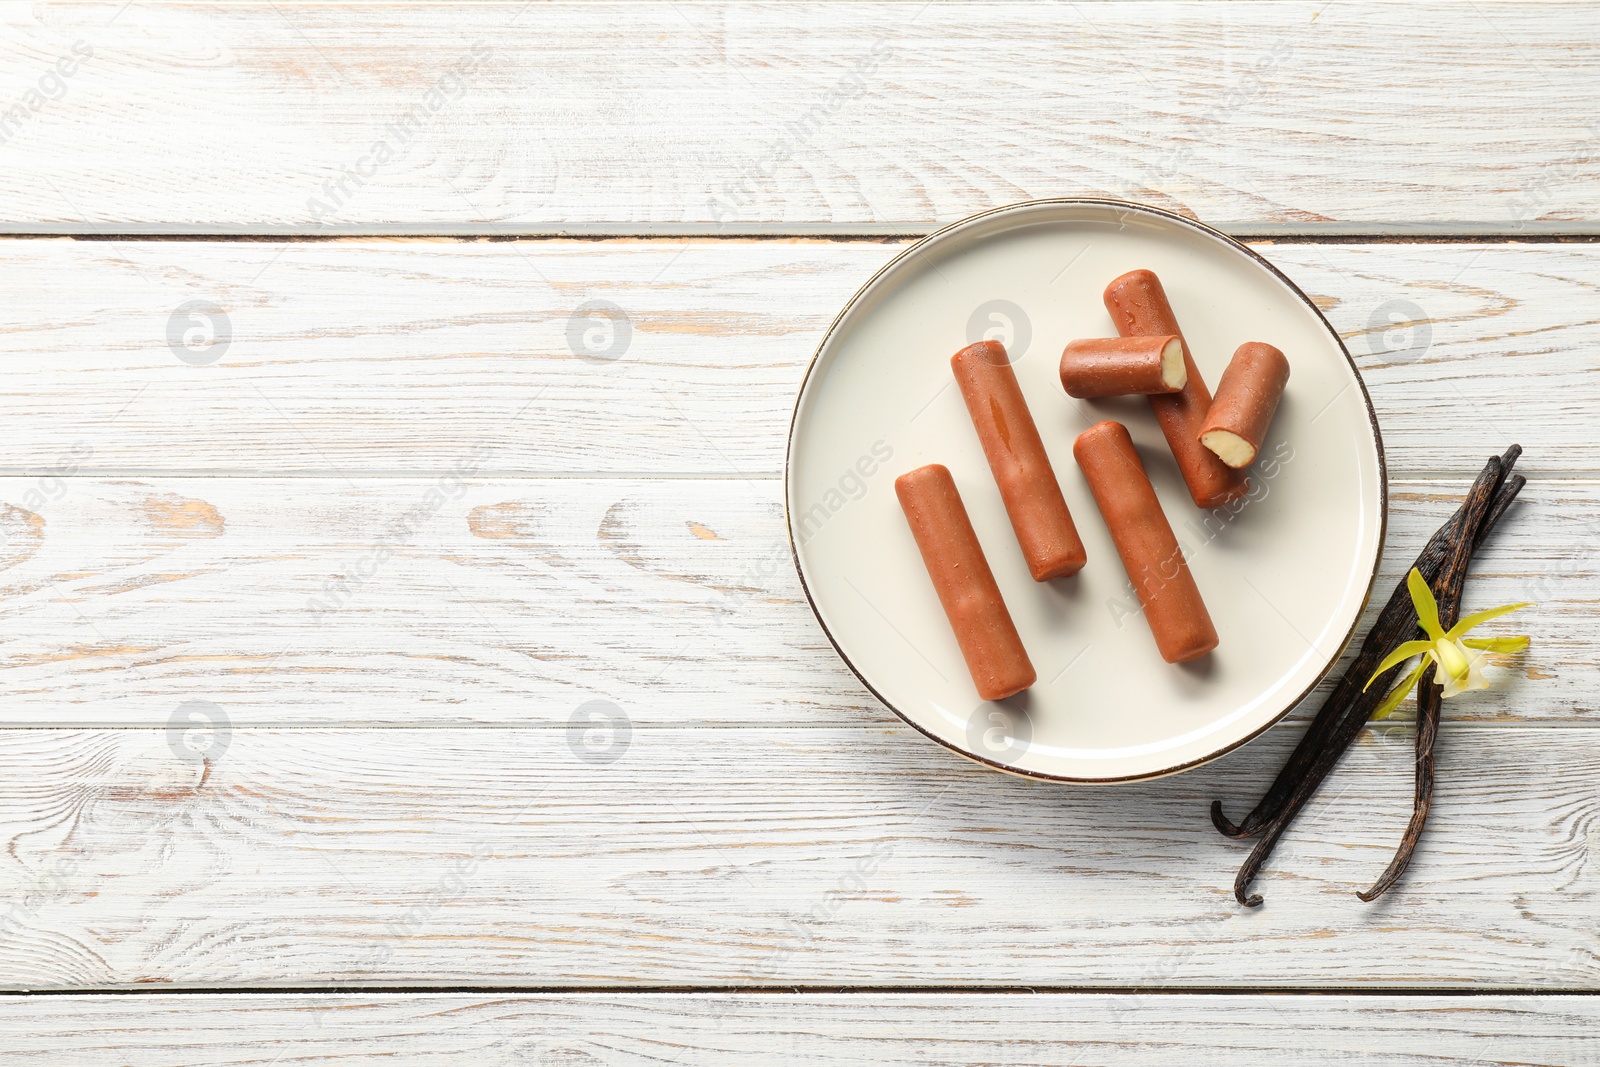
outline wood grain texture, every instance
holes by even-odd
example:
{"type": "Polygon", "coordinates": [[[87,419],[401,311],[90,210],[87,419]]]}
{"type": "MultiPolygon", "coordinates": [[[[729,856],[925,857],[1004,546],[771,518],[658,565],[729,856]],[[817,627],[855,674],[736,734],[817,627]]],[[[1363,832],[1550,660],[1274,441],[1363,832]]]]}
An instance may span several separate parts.
{"type": "Polygon", "coordinates": [[[1600,187],[1588,179],[1600,146],[1600,29],[1584,5],[1557,2],[1399,5],[1377,3],[827,4],[121,4],[12,5],[2,17],[4,103],[21,108],[7,136],[0,199],[11,232],[394,232],[417,233],[922,232],[985,207],[1040,196],[1110,195],[1155,202],[1237,230],[1389,229],[1524,233],[1553,228],[1593,233],[1600,221],[1600,187]],[[47,80],[77,41],[93,52],[68,78],[47,80]]]}
{"type": "MultiPolygon", "coordinates": [[[[161,725],[185,700],[212,700],[238,725],[559,724],[590,698],[614,701],[640,724],[887,724],[895,721],[846,668],[817,626],[799,585],[785,535],[780,481],[573,479],[329,479],[323,478],[0,478],[0,723],[15,725],[161,725]]],[[[1468,608],[1531,600],[1539,606],[1497,624],[1496,632],[1531,634],[1531,650],[1497,658],[1494,689],[1448,702],[1447,718],[1510,722],[1596,722],[1597,654],[1588,626],[1600,590],[1600,481],[1536,478],[1478,561],[1468,585],[1468,608]]],[[[1466,480],[1396,482],[1392,489],[1389,539],[1372,617],[1424,541],[1460,502],[1466,480]]],[[[866,491],[892,492],[886,479],[866,491]]]]}
{"type": "MultiPolygon", "coordinates": [[[[79,473],[318,474],[335,479],[394,473],[686,475],[739,479],[780,473],[794,396],[831,317],[903,243],[751,240],[462,242],[353,239],[311,243],[16,240],[0,243],[0,359],[5,360],[8,417],[0,422],[0,471],[36,473],[67,466],[79,473]],[[215,337],[220,318],[175,312],[192,301],[211,301],[227,318],[228,347],[186,349],[182,340],[215,337]],[[594,300],[611,302],[628,321],[590,318],[578,310],[594,300]],[[217,361],[196,367],[174,353],[217,361]]],[[[1468,472],[1515,440],[1527,446],[1529,473],[1600,474],[1600,382],[1592,355],[1600,341],[1600,245],[1290,244],[1262,250],[1314,297],[1346,339],[1373,395],[1395,477],[1468,472]]]]}
{"type": "Polygon", "coordinates": [[[714,1067],[778,1062],[826,1067],[1058,1067],[1063,1064],[1231,1067],[1241,1062],[1319,1066],[1346,1060],[1402,1067],[1489,1067],[1592,1064],[1593,1033],[1600,1024],[1600,998],[1575,996],[1211,996],[1064,994],[1013,995],[868,993],[859,995],[589,994],[519,995],[436,994],[276,995],[0,998],[0,1064],[64,1067],[165,1067],[180,1062],[218,1067],[262,1067],[271,1061],[305,1067],[661,1067],[674,1064],[714,1067]]]}
{"type": "Polygon", "coordinates": [[[1294,738],[1282,730],[1213,766],[1152,783],[1101,789],[1053,788],[977,768],[901,729],[634,729],[623,744],[574,730],[231,730],[198,743],[157,730],[0,732],[0,871],[8,904],[0,922],[0,988],[398,984],[572,986],[763,985],[1231,987],[1383,985],[1570,990],[1600,987],[1600,943],[1592,920],[1600,900],[1600,761],[1590,728],[1445,725],[1435,817],[1402,891],[1372,907],[1353,896],[1386,861],[1409,810],[1411,741],[1404,727],[1368,730],[1257,882],[1267,905],[1244,912],[1227,890],[1245,849],[1212,830],[1205,807],[1216,796],[1236,807],[1262,789],[1294,738]]]}
{"type": "Polygon", "coordinates": [[[834,312],[913,235],[998,203],[1043,196],[1129,196],[1247,235],[1600,233],[1600,25],[1582,3],[800,3],[101,3],[0,9],[0,234],[95,234],[99,240],[0,239],[0,350],[7,400],[0,452],[0,990],[318,989],[323,993],[0,996],[0,1065],[358,1064],[1078,1063],[1593,1063],[1600,1002],[1600,785],[1591,607],[1600,598],[1599,245],[1260,242],[1344,334],[1373,391],[1394,478],[1385,589],[1485,455],[1520,440],[1533,483],[1469,584],[1469,606],[1532,598],[1541,608],[1514,620],[1535,639],[1488,693],[1449,704],[1432,827],[1401,891],[1373,907],[1354,898],[1389,856],[1408,811],[1412,753],[1407,722],[1370,726],[1268,867],[1261,911],[1238,910],[1227,889],[1245,848],[1212,832],[1205,805],[1255,799],[1297,738],[1302,715],[1219,763],[1173,779],[1112,789],[1064,789],[997,775],[941,751],[872,702],[824,641],[799,593],[782,531],[784,433],[804,367],[834,312]],[[676,988],[680,993],[382,993],[383,987],[676,988]],[[119,240],[139,234],[360,236],[322,241],[119,240]],[[1350,996],[1362,988],[1475,987],[1500,996],[1350,996]],[[608,240],[448,241],[382,235],[611,235],[608,240]],[[959,987],[1118,989],[1033,996],[929,993],[959,987]],[[729,995],[692,987],[907,990],[729,995]],[[1273,986],[1332,990],[1324,996],[1250,995],[1273,986]]]}

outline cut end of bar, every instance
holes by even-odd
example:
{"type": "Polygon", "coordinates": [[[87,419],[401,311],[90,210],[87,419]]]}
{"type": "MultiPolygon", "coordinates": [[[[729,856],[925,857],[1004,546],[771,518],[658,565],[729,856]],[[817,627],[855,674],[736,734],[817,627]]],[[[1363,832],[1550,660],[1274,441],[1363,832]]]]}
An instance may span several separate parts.
{"type": "Polygon", "coordinates": [[[1171,393],[1182,390],[1187,384],[1187,369],[1183,354],[1183,345],[1181,339],[1175,336],[1170,338],[1162,348],[1161,357],[1161,381],[1171,393]]]}
{"type": "Polygon", "coordinates": [[[1221,429],[1212,429],[1202,433],[1200,439],[1202,444],[1221,459],[1227,466],[1237,469],[1249,466],[1255,458],[1257,453],[1256,447],[1238,435],[1230,431],[1221,429]]]}

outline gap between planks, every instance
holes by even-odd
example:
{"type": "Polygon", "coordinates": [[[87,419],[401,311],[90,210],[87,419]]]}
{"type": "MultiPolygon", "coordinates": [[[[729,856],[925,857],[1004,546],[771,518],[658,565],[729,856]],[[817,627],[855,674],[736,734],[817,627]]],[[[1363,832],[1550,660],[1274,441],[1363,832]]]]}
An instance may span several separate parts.
{"type": "MultiPolygon", "coordinates": [[[[52,474],[56,477],[83,479],[182,479],[249,480],[423,481],[457,473],[445,468],[345,472],[313,469],[287,472],[243,469],[216,470],[121,467],[97,468],[87,467],[52,474]]],[[[782,483],[785,475],[775,472],[741,473],[708,471],[536,471],[485,468],[474,472],[473,481],[604,481],[608,482],[651,481],[782,483]]],[[[1472,480],[1482,468],[1430,469],[1423,474],[1391,478],[1391,486],[1472,480]]],[[[1542,482],[1579,482],[1600,481],[1600,468],[1588,470],[1529,471],[1525,476],[1530,484],[1542,482]]],[[[0,478],[26,478],[38,476],[38,467],[0,467],[0,478]]]]}
{"type": "Polygon", "coordinates": [[[1186,987],[1031,984],[988,986],[922,984],[860,985],[797,983],[777,985],[622,985],[554,986],[490,984],[421,985],[332,983],[324,985],[248,985],[226,986],[183,985],[136,987],[115,986],[38,989],[0,987],[0,997],[67,998],[83,996],[103,997],[301,995],[348,997],[383,995],[429,995],[636,996],[689,995],[718,996],[944,995],[999,996],[1063,995],[1223,997],[1236,996],[1420,998],[1438,996],[1493,999],[1506,996],[1557,997],[1600,997],[1600,988],[1548,988],[1505,986],[1392,986],[1350,987],[1303,985],[1262,986],[1228,985],[1186,987]]]}
{"type": "MultiPolygon", "coordinates": [[[[797,240],[848,243],[891,243],[924,237],[943,228],[917,227],[852,231],[835,226],[743,232],[671,228],[555,231],[524,230],[489,233],[427,232],[366,226],[333,233],[263,232],[242,233],[103,230],[76,232],[12,232],[0,227],[0,241],[67,240],[83,242],[156,241],[222,243],[331,243],[377,239],[439,243],[500,243],[562,241],[651,241],[685,239],[740,242],[797,240]]],[[[1379,231],[1308,227],[1278,230],[1213,224],[1193,219],[1239,241],[1276,245],[1299,244],[1585,244],[1600,243],[1600,230],[1537,229],[1531,226],[1508,232],[1495,230],[1436,232],[1423,229],[1408,233],[1403,227],[1379,231]]]]}
{"type": "MultiPolygon", "coordinates": [[[[530,720],[518,722],[431,720],[408,722],[371,722],[341,726],[315,721],[254,719],[229,726],[233,733],[262,732],[363,732],[375,729],[425,731],[492,730],[515,732],[552,730],[582,732],[587,726],[563,721],[530,720]]],[[[923,736],[899,720],[875,723],[781,722],[766,720],[726,720],[699,722],[629,722],[632,734],[709,730],[827,731],[879,736],[898,733],[913,741],[923,736]]],[[[172,728],[168,722],[133,723],[112,721],[74,720],[70,722],[23,721],[0,723],[0,733],[15,730],[73,732],[93,731],[166,732],[172,728]]],[[[1578,720],[1505,719],[1501,720],[1446,720],[1441,730],[1556,729],[1600,729],[1600,721],[1578,720]]],[[[1414,720],[1399,718],[1369,723],[1363,728],[1363,735],[1383,735],[1399,726],[1410,727],[1414,720]]],[[[1305,721],[1287,718],[1274,725],[1271,730],[1304,730],[1305,721]]],[[[1228,753],[1209,762],[1224,759],[1228,753]]],[[[1337,676],[1330,671],[1329,681],[1337,676]]]]}

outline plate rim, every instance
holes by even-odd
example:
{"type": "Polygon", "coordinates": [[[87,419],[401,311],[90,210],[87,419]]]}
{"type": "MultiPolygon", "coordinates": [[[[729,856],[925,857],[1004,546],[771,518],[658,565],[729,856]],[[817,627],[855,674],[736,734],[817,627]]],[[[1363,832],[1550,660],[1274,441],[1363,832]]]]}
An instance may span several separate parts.
{"type": "Polygon", "coordinates": [[[1386,454],[1380,426],[1366,383],[1342,338],[1308,295],[1268,259],[1233,237],[1202,222],[1148,204],[1112,198],[1054,197],[1019,201],[980,211],[945,225],[921,237],[883,264],[847,299],[820,338],[797,390],[786,441],[783,484],[785,532],[796,574],[812,614],[838,656],[873,697],[899,719],[946,750],[982,766],[1027,779],[1077,785],[1106,785],[1147,781],[1175,775],[1215,761],[1250,743],[1278,724],[1316,689],[1343,659],[1369,606],[1387,544],[1389,502],[1386,454]],[[1231,247],[1264,268],[1307,307],[1330,336],[1350,368],[1364,404],[1376,447],[1380,506],[1375,556],[1360,606],[1337,651],[1309,684],[1263,725],[1243,737],[1205,755],[1173,767],[1142,774],[1093,777],[1051,774],[1001,763],[964,750],[924,728],[878,691],[843,649],[822,616],[799,559],[790,500],[796,430],[807,389],[824,351],[844,318],[870,288],[901,263],[947,233],[993,215],[1046,206],[1108,208],[1152,216],[1196,231],[1231,247]]]}

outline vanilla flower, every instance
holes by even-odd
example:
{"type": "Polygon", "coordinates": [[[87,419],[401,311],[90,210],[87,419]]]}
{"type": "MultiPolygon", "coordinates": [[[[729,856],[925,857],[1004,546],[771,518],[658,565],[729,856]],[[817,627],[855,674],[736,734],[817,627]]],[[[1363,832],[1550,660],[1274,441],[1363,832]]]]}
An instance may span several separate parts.
{"type": "Polygon", "coordinates": [[[1414,656],[1422,656],[1415,669],[1389,693],[1371,716],[1375,719],[1384,719],[1399,705],[1417,684],[1425,668],[1431,663],[1436,666],[1434,681],[1442,685],[1441,697],[1448,698],[1467,691],[1487,688],[1489,684],[1482,672],[1486,652],[1515,652],[1527,648],[1530,642],[1527,636],[1478,639],[1464,638],[1464,634],[1482,623],[1530,605],[1526,602],[1506,605],[1477,612],[1462,618],[1447,631],[1442,628],[1434,595],[1419,571],[1413,567],[1408,576],[1407,582],[1420,625],[1428,639],[1408,641],[1395,648],[1379,665],[1367,683],[1367,688],[1384,672],[1414,656]]]}

